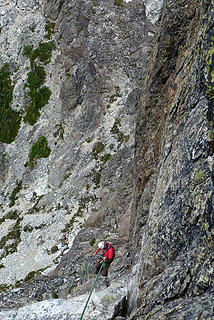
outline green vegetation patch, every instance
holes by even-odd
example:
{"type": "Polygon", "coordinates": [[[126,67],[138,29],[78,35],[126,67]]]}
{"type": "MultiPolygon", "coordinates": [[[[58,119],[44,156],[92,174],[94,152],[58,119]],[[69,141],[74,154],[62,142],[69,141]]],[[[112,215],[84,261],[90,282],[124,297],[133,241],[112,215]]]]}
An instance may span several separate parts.
{"type": "Polygon", "coordinates": [[[0,293],[4,292],[5,291],[9,288],[9,286],[5,284],[1,284],[3,285],[0,285],[0,293]]]}
{"type": "Polygon", "coordinates": [[[19,215],[16,209],[15,211],[11,211],[5,215],[5,216],[0,219],[0,224],[2,223],[7,219],[14,220],[18,219],[19,215]]]}
{"type": "Polygon", "coordinates": [[[117,86],[115,88],[115,95],[114,93],[111,97],[110,95],[110,103],[112,103],[116,101],[118,97],[122,97],[121,90],[120,92],[120,88],[121,87],[117,86]]]}
{"type": "Polygon", "coordinates": [[[23,281],[29,281],[35,277],[36,275],[40,275],[43,271],[47,269],[49,267],[44,267],[46,268],[42,268],[36,271],[32,271],[25,277],[23,281]]]}
{"type": "Polygon", "coordinates": [[[95,7],[96,9],[97,4],[95,3],[93,3],[91,7],[92,13],[95,14],[96,12],[95,7]]]}
{"type": "Polygon", "coordinates": [[[103,163],[104,164],[111,159],[111,154],[109,153],[107,154],[105,154],[100,157],[100,159],[103,163]]]}
{"type": "Polygon", "coordinates": [[[48,147],[48,143],[46,137],[42,136],[33,144],[33,145],[30,152],[29,157],[29,161],[26,165],[31,167],[32,168],[35,166],[37,159],[43,158],[47,158],[49,155],[51,151],[52,150],[48,147]]]}
{"type": "MultiPolygon", "coordinates": [[[[28,214],[33,214],[40,211],[40,209],[38,207],[40,200],[45,196],[43,195],[39,195],[41,196],[37,196],[39,197],[35,199],[35,203],[31,209],[29,209],[28,214]]],[[[31,166],[31,167],[35,167],[33,166],[35,165],[31,166]]],[[[37,228],[39,227],[34,227],[37,228]]]]}
{"type": "Polygon", "coordinates": [[[25,225],[23,229],[25,233],[26,232],[30,232],[29,233],[33,231],[33,227],[29,225],[25,225]]]}
{"type": "Polygon", "coordinates": [[[17,179],[16,184],[16,186],[12,192],[12,193],[9,199],[10,199],[10,202],[9,207],[13,207],[15,205],[15,201],[18,199],[17,195],[20,191],[22,187],[22,181],[18,181],[17,179]]]}
{"type": "Polygon", "coordinates": [[[29,281],[34,278],[37,272],[36,271],[32,271],[25,277],[24,281],[29,281]]]}
{"type": "Polygon", "coordinates": [[[38,57],[42,63],[46,64],[50,63],[52,54],[52,50],[54,50],[56,49],[55,45],[53,41],[48,41],[50,42],[40,42],[39,47],[37,50],[38,54],[38,57]]]}
{"type": "Polygon", "coordinates": [[[56,246],[54,246],[51,248],[51,252],[52,254],[57,252],[58,250],[58,246],[54,245],[56,246]]]}
{"type": "Polygon", "coordinates": [[[211,40],[211,44],[209,49],[206,61],[207,77],[207,85],[206,94],[209,100],[210,100],[214,101],[214,36],[211,40]]]}
{"type": "Polygon", "coordinates": [[[89,241],[91,246],[93,246],[95,244],[96,240],[95,238],[91,238],[90,241],[89,241]]]}
{"type": "Polygon", "coordinates": [[[97,160],[98,159],[98,155],[103,151],[104,151],[105,147],[103,143],[102,142],[99,142],[95,143],[95,144],[92,150],[93,157],[97,160]]]}
{"type": "Polygon", "coordinates": [[[55,23],[53,22],[47,21],[45,26],[45,30],[47,33],[47,35],[45,35],[45,38],[49,40],[50,40],[52,36],[55,32],[54,30],[55,28],[55,23]]]}
{"type": "Polygon", "coordinates": [[[37,226],[35,226],[36,231],[37,230],[45,228],[47,225],[44,223],[41,224],[37,226]]]}
{"type": "Polygon", "coordinates": [[[57,293],[55,292],[52,293],[52,298],[54,299],[58,299],[59,298],[57,293]]]}
{"type": "Polygon", "coordinates": [[[198,183],[202,181],[200,180],[202,180],[204,176],[204,172],[201,170],[197,172],[195,176],[195,181],[198,183]]]}
{"type": "Polygon", "coordinates": [[[26,107],[26,114],[24,118],[24,121],[29,123],[30,125],[34,125],[40,116],[39,110],[43,108],[48,102],[51,95],[51,92],[49,88],[45,86],[43,86],[46,76],[45,70],[43,65],[37,65],[39,64],[35,61],[39,61],[44,64],[48,64],[51,59],[52,52],[55,48],[55,45],[53,41],[47,42],[40,42],[39,47],[34,50],[33,46],[28,46],[24,47],[24,55],[30,59],[31,71],[28,73],[27,82],[25,86],[29,89],[28,94],[31,100],[31,104],[26,107]]]}
{"type": "Polygon", "coordinates": [[[63,124],[57,124],[55,127],[56,130],[53,134],[53,135],[55,138],[58,137],[63,140],[64,140],[64,129],[62,125],[63,124]]]}
{"type": "Polygon", "coordinates": [[[30,105],[26,107],[26,114],[24,118],[24,121],[29,123],[30,125],[34,125],[39,117],[41,115],[40,114],[39,110],[43,108],[48,102],[51,95],[51,92],[48,87],[45,86],[41,87],[45,80],[45,76],[46,76],[43,66],[39,66],[35,65],[33,69],[28,73],[27,84],[26,86],[29,88],[28,94],[31,99],[31,101],[30,105]]]}
{"type": "Polygon", "coordinates": [[[5,219],[15,220],[18,219],[19,215],[17,210],[13,211],[10,211],[5,217],[5,219]]]}
{"type": "Polygon", "coordinates": [[[43,83],[44,83],[46,74],[45,73],[44,67],[42,66],[35,65],[33,69],[33,70],[28,73],[27,82],[27,86],[30,90],[30,91],[29,95],[32,99],[34,95],[34,91],[35,91],[40,88],[43,83]]]}
{"type": "Polygon", "coordinates": [[[110,132],[115,135],[117,136],[117,141],[121,143],[125,141],[126,142],[128,142],[129,138],[129,135],[123,135],[125,134],[121,132],[119,128],[121,126],[121,122],[120,119],[117,118],[114,123],[114,124],[111,129],[110,132]]]}
{"type": "Polygon", "coordinates": [[[1,259],[5,257],[9,254],[11,254],[17,251],[18,244],[20,243],[21,239],[21,226],[20,224],[23,218],[18,218],[16,222],[9,232],[6,236],[2,237],[0,244],[0,249],[4,250],[0,258],[1,259]],[[12,240],[14,241],[11,241],[12,240]]]}
{"type": "Polygon", "coordinates": [[[123,8],[124,6],[123,0],[115,0],[114,3],[115,5],[123,8]]]}
{"type": "Polygon", "coordinates": [[[29,58],[30,59],[31,67],[32,68],[33,68],[35,61],[35,60],[37,57],[37,52],[33,50],[35,48],[32,46],[25,46],[23,52],[23,54],[29,58]]]}
{"type": "Polygon", "coordinates": [[[34,47],[32,46],[26,46],[25,45],[23,54],[29,58],[31,63],[31,67],[33,67],[35,64],[35,59],[39,58],[38,59],[45,64],[47,64],[50,62],[52,54],[52,51],[56,49],[56,47],[54,41],[50,41],[46,42],[41,42],[39,43],[39,47],[34,50],[34,47]]]}
{"type": "Polygon", "coordinates": [[[99,188],[100,187],[101,175],[101,170],[99,170],[93,169],[91,173],[91,179],[94,184],[95,184],[96,188],[99,188]]]}
{"type": "Polygon", "coordinates": [[[209,102],[208,104],[209,108],[208,115],[209,128],[208,135],[209,149],[209,153],[213,154],[214,152],[214,125],[212,112],[214,103],[214,31],[213,28],[210,34],[210,37],[209,42],[210,40],[210,45],[206,59],[206,97],[209,102]]]}
{"type": "Polygon", "coordinates": [[[8,64],[6,64],[1,68],[0,73],[0,142],[6,143],[9,144],[13,142],[17,136],[20,125],[21,119],[20,112],[14,110],[10,107],[13,97],[13,91],[14,87],[11,80],[11,75],[8,64]]]}
{"type": "Polygon", "coordinates": [[[67,223],[66,223],[65,227],[62,231],[62,233],[66,233],[72,229],[73,229],[73,225],[75,221],[75,215],[74,215],[71,220],[67,223]]]}

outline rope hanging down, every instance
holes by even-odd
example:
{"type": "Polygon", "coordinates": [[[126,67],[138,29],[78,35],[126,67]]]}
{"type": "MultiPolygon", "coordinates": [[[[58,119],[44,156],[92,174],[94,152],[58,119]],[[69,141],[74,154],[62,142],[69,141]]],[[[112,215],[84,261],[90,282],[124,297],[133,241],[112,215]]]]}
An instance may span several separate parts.
{"type": "Polygon", "coordinates": [[[80,319],[81,320],[83,319],[83,316],[86,309],[92,293],[94,289],[95,285],[102,270],[105,266],[106,264],[106,263],[103,259],[103,261],[100,268],[96,278],[90,292],[84,308],[81,316],[80,319]]]}

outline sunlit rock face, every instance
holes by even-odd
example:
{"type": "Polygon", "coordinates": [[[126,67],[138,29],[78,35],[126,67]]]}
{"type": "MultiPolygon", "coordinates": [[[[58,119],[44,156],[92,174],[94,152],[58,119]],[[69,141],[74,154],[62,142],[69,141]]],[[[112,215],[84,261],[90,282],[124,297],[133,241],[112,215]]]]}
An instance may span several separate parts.
{"type": "Polygon", "coordinates": [[[95,4],[90,1],[1,1],[1,37],[2,49],[0,58],[3,89],[9,91],[2,99],[2,115],[6,120],[0,133],[1,149],[1,225],[0,234],[2,239],[0,250],[1,258],[0,281],[3,290],[11,285],[16,286],[38,274],[47,273],[59,263],[63,251],[70,248],[77,233],[86,225],[90,227],[105,227],[100,237],[117,238],[119,233],[123,238],[128,238],[127,223],[130,215],[132,194],[133,176],[134,143],[136,116],[152,45],[155,28],[146,18],[145,7],[142,1],[132,1],[127,3],[99,1],[95,4]]]}
{"type": "Polygon", "coordinates": [[[105,239],[116,247],[116,257],[109,269],[110,286],[106,287],[105,278],[99,277],[85,315],[86,319],[138,320],[143,319],[199,319],[211,319],[213,310],[213,121],[213,1],[199,1],[102,0],[95,1],[53,0],[9,1],[0,2],[1,49],[0,58],[0,187],[0,257],[0,317],[6,320],[79,319],[95,278],[93,253],[99,241],[105,239]]]}

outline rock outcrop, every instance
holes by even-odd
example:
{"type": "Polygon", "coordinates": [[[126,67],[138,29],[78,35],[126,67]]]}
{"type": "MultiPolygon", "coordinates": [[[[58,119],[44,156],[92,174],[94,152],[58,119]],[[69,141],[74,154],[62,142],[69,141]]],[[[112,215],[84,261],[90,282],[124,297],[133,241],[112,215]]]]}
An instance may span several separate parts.
{"type": "Polygon", "coordinates": [[[130,319],[182,319],[186,317],[190,319],[211,319],[213,315],[213,123],[213,96],[210,92],[210,87],[213,91],[213,79],[209,72],[214,69],[210,65],[210,53],[213,49],[213,2],[199,3],[177,1],[175,4],[167,0],[163,7],[160,35],[150,72],[146,84],[147,89],[142,99],[141,115],[138,119],[136,139],[136,174],[138,178],[136,185],[135,210],[133,210],[133,219],[132,242],[139,243],[136,239],[141,241],[140,265],[137,283],[138,287],[138,301],[139,311],[130,319]]]}
{"type": "Polygon", "coordinates": [[[214,9],[213,0],[182,1],[100,0],[96,1],[86,0],[24,0],[12,1],[2,0],[0,7],[1,39],[2,51],[0,55],[0,113],[1,196],[0,229],[0,318],[7,320],[79,319],[95,278],[93,253],[99,240],[106,239],[116,247],[116,257],[110,268],[110,286],[106,287],[104,279],[99,278],[85,314],[86,319],[130,320],[151,319],[212,319],[214,314],[213,281],[213,154],[214,150],[213,117],[214,87],[213,81],[214,9]]]}
{"type": "Polygon", "coordinates": [[[147,33],[154,27],[146,19],[145,9],[142,1],[136,1],[122,5],[104,1],[96,4],[89,1],[17,1],[11,2],[3,1],[4,15],[1,34],[5,47],[1,59],[3,68],[7,68],[7,81],[13,93],[13,101],[4,108],[18,113],[16,123],[18,129],[11,144],[2,134],[1,206],[2,210],[1,223],[3,241],[1,247],[2,265],[0,279],[1,285],[15,285],[33,273],[41,272],[59,262],[61,255],[61,243],[64,242],[69,249],[77,233],[85,224],[90,227],[106,227],[103,236],[119,235],[127,238],[126,231],[119,227],[130,208],[133,180],[134,137],[136,118],[136,112],[142,90],[140,85],[144,82],[151,47],[149,42],[153,37],[147,33]]]}

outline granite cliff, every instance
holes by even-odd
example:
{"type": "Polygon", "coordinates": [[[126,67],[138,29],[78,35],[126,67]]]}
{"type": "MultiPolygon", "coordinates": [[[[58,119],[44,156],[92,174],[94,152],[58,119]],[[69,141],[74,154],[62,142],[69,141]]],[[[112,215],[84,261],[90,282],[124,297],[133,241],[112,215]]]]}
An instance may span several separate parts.
{"type": "Polygon", "coordinates": [[[93,272],[94,252],[99,241],[105,239],[113,243],[116,249],[116,257],[110,268],[110,286],[106,288],[103,279],[99,279],[85,314],[85,319],[121,320],[160,319],[213,319],[214,310],[213,263],[213,161],[214,143],[213,120],[214,84],[213,72],[214,60],[214,0],[161,1],[151,0],[0,0],[1,47],[0,60],[0,184],[1,188],[0,199],[0,318],[7,320],[75,320],[79,319],[95,277],[93,272]]]}

